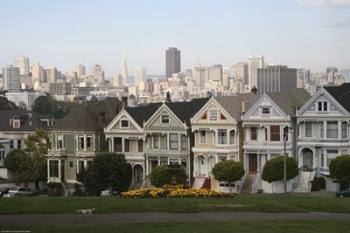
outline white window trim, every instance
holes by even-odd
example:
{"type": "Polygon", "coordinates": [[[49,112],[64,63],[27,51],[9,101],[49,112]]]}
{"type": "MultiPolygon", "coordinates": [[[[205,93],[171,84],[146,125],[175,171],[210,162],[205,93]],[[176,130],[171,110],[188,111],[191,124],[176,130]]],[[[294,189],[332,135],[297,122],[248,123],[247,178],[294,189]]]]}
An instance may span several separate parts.
{"type": "Polygon", "coordinates": [[[121,119],[119,125],[120,123],[120,128],[123,129],[130,129],[130,121],[125,119],[121,119]],[[122,125],[122,121],[127,121],[128,123],[128,127],[123,127],[122,125]]]}
{"type": "Polygon", "coordinates": [[[204,145],[207,144],[207,131],[201,130],[199,132],[199,143],[200,145],[204,145]],[[204,135],[205,141],[206,142],[202,142],[203,135],[202,137],[201,132],[205,132],[205,137],[204,135]]]}
{"type": "Polygon", "coordinates": [[[162,114],[160,118],[160,123],[163,124],[170,124],[170,115],[166,114],[162,114]],[[168,122],[163,122],[163,116],[167,116],[168,118],[168,122]]]}

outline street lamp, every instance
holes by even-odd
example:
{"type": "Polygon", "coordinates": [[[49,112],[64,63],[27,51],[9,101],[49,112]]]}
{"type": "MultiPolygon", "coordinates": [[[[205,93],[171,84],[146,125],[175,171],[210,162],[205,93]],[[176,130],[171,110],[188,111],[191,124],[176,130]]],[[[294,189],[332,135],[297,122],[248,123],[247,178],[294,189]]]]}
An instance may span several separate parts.
{"type": "Polygon", "coordinates": [[[284,141],[284,164],[283,166],[284,170],[283,178],[284,192],[285,197],[287,194],[287,156],[286,143],[288,139],[288,136],[289,132],[293,133],[292,129],[287,126],[287,127],[284,128],[283,143],[284,141]]]}

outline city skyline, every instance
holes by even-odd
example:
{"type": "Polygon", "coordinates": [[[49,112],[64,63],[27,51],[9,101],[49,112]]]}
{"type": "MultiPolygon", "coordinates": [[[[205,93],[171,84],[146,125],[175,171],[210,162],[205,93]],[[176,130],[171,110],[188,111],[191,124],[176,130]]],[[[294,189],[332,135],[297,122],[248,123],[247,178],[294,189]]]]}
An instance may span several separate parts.
{"type": "Polygon", "coordinates": [[[252,55],[264,55],[272,64],[286,64],[290,67],[311,69],[315,71],[324,71],[327,66],[335,65],[340,69],[350,68],[348,57],[350,53],[350,0],[290,0],[281,2],[271,1],[211,1],[191,2],[167,0],[151,4],[156,1],[101,1],[95,2],[77,1],[71,2],[63,1],[51,3],[39,0],[25,2],[4,0],[0,4],[4,12],[0,16],[0,23],[3,35],[0,44],[0,67],[15,63],[16,57],[25,56],[30,58],[30,63],[40,62],[45,68],[56,67],[60,70],[69,71],[75,68],[77,64],[87,65],[87,72],[91,74],[94,64],[100,64],[108,77],[122,72],[122,50],[126,52],[129,67],[146,67],[149,74],[165,74],[164,51],[169,47],[178,47],[182,53],[182,69],[193,68],[198,59],[203,65],[221,64],[225,66],[248,59],[252,55]],[[282,10],[288,8],[288,12],[282,10]]]}

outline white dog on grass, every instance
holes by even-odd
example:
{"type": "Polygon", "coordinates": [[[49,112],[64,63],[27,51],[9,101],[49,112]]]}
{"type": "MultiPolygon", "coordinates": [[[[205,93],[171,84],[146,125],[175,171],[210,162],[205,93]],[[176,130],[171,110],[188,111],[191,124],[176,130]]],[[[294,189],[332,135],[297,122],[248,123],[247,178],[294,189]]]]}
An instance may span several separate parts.
{"type": "Polygon", "coordinates": [[[90,208],[92,209],[78,209],[76,213],[80,215],[81,216],[91,216],[95,213],[96,209],[94,208],[90,208]]]}

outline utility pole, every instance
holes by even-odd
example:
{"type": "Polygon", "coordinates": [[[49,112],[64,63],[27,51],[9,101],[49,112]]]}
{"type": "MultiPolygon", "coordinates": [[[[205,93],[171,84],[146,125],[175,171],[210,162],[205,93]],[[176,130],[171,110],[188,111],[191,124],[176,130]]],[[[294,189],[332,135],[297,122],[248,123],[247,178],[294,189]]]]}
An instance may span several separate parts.
{"type": "Polygon", "coordinates": [[[284,195],[287,196],[287,169],[286,162],[287,158],[286,143],[287,138],[286,138],[288,134],[288,130],[286,130],[284,137],[283,135],[284,145],[284,174],[283,178],[284,190],[284,195]]]}

